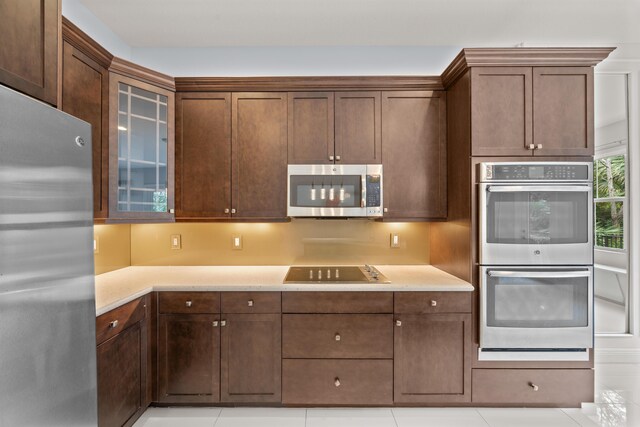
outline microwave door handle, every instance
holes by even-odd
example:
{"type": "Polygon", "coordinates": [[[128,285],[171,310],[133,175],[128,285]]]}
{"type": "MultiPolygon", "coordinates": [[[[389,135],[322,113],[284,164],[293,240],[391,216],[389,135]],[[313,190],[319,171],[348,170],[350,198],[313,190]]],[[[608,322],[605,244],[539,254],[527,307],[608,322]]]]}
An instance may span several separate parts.
{"type": "Polygon", "coordinates": [[[487,186],[487,192],[589,192],[591,189],[591,187],[587,185],[581,186],[534,186],[507,186],[509,185],[501,186],[487,186]]]}
{"type": "Polygon", "coordinates": [[[588,270],[580,271],[559,271],[555,272],[551,271],[547,272],[533,271],[502,271],[490,270],[486,273],[491,277],[518,278],[574,278],[589,277],[592,273],[588,270]]]}

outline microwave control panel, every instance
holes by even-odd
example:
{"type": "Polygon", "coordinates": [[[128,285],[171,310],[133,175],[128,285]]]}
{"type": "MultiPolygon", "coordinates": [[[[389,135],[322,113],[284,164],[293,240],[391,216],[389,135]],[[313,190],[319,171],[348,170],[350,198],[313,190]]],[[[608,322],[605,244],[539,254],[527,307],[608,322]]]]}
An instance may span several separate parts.
{"type": "Polygon", "coordinates": [[[584,163],[570,163],[556,163],[552,164],[538,163],[486,163],[481,166],[482,181],[590,181],[590,164],[584,163]]]}
{"type": "Polygon", "coordinates": [[[366,175],[366,204],[367,208],[381,207],[381,175],[366,175]]]}

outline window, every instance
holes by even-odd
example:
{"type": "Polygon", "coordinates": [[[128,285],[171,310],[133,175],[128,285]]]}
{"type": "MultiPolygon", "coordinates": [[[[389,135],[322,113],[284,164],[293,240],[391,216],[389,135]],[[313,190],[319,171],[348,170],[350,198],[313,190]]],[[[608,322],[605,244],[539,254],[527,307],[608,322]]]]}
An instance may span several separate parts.
{"type": "Polygon", "coordinates": [[[626,155],[621,154],[597,158],[594,162],[594,192],[595,214],[595,246],[602,249],[625,250],[624,234],[624,226],[626,166],[626,155]]]}

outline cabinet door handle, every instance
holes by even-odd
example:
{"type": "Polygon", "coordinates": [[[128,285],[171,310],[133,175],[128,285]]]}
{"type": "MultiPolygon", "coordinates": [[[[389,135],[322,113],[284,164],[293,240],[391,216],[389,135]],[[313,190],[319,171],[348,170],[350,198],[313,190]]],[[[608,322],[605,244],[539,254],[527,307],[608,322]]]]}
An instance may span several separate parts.
{"type": "Polygon", "coordinates": [[[542,144],[537,144],[536,149],[542,149],[543,148],[542,144]]]}
{"type": "Polygon", "coordinates": [[[247,301],[248,308],[249,307],[253,307],[254,305],[254,301],[251,299],[247,301]]]}
{"type": "Polygon", "coordinates": [[[402,324],[401,320],[396,320],[395,323],[395,325],[399,327],[403,325],[402,324]]]}
{"type": "Polygon", "coordinates": [[[189,300],[185,302],[186,307],[190,307],[192,306],[192,302],[193,301],[189,300]]]}
{"type": "Polygon", "coordinates": [[[227,321],[224,320],[220,321],[220,325],[221,327],[225,327],[226,326],[226,322],[227,321]]]}
{"type": "Polygon", "coordinates": [[[340,341],[341,339],[341,335],[338,333],[336,333],[335,336],[335,341],[340,341]]]}
{"type": "Polygon", "coordinates": [[[227,214],[231,211],[230,210],[229,208],[225,208],[224,211],[225,214],[227,214]]]}
{"type": "Polygon", "coordinates": [[[539,390],[539,386],[533,383],[529,383],[529,386],[534,390],[532,391],[537,391],[539,390]]]}
{"type": "Polygon", "coordinates": [[[217,321],[213,321],[212,323],[213,327],[218,327],[218,323],[220,322],[217,321]]]}
{"type": "Polygon", "coordinates": [[[385,207],[383,210],[384,213],[387,213],[388,212],[388,208],[385,207]]]}
{"type": "Polygon", "coordinates": [[[536,148],[534,144],[529,144],[528,149],[530,150],[534,150],[536,148]]]}
{"type": "Polygon", "coordinates": [[[336,158],[336,161],[340,161],[341,160],[341,156],[338,155],[334,158],[336,158]]]}
{"type": "Polygon", "coordinates": [[[119,321],[118,320],[114,320],[109,323],[109,328],[112,328],[113,329],[117,327],[119,323],[119,321]]]}
{"type": "Polygon", "coordinates": [[[335,387],[339,387],[341,384],[340,380],[337,376],[334,380],[334,383],[335,387]]]}
{"type": "Polygon", "coordinates": [[[333,155],[329,155],[329,160],[332,161],[334,160],[334,156],[333,155]]]}
{"type": "Polygon", "coordinates": [[[435,300],[431,300],[430,303],[432,307],[438,306],[437,305],[437,301],[435,300]]]}
{"type": "Polygon", "coordinates": [[[233,214],[237,213],[236,212],[236,209],[233,209],[232,207],[231,212],[233,214]]]}

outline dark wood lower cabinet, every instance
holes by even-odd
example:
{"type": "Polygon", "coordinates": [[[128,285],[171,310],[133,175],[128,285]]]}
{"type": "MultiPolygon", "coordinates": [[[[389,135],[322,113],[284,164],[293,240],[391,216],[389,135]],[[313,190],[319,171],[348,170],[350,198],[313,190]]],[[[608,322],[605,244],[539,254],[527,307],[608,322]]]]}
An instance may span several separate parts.
{"type": "Polygon", "coordinates": [[[295,405],[391,405],[393,401],[393,363],[392,359],[384,360],[321,359],[284,359],[283,364],[283,404],[295,405]]]}
{"type": "Polygon", "coordinates": [[[417,315],[397,315],[394,339],[394,402],[399,403],[462,402],[468,402],[471,398],[471,360],[470,356],[471,338],[471,314],[419,314],[417,315]]]}
{"type": "Polygon", "coordinates": [[[225,324],[221,329],[221,402],[281,402],[281,314],[227,314],[223,316],[225,324]]]}
{"type": "Polygon", "coordinates": [[[158,401],[165,403],[211,403],[220,401],[220,338],[219,315],[199,314],[192,315],[172,314],[161,314],[159,318],[158,343],[158,401]]]}
{"type": "Polygon", "coordinates": [[[98,418],[100,427],[120,427],[126,425],[132,425],[146,406],[144,402],[145,385],[143,381],[145,365],[142,351],[143,339],[140,322],[97,346],[98,396],[98,418]]]}

